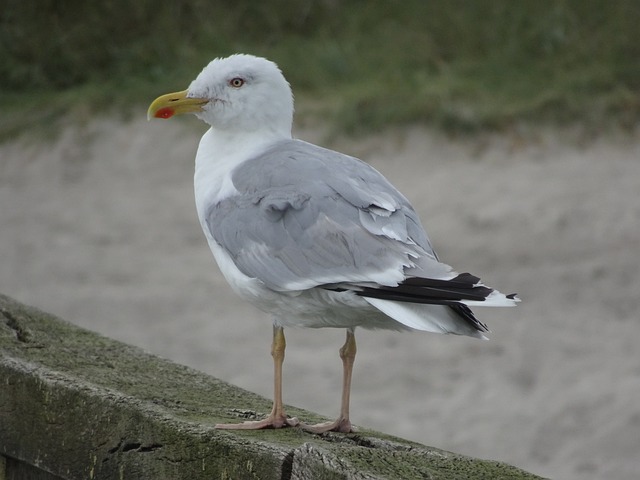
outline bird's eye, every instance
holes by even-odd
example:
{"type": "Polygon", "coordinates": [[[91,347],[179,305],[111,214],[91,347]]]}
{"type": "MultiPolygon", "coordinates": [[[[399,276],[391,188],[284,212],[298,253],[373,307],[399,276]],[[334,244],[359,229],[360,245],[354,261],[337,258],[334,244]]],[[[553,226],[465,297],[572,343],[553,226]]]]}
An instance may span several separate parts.
{"type": "Polygon", "coordinates": [[[234,77],[229,81],[229,85],[235,88],[239,88],[243,86],[245,84],[245,80],[242,78],[238,77],[234,77]]]}

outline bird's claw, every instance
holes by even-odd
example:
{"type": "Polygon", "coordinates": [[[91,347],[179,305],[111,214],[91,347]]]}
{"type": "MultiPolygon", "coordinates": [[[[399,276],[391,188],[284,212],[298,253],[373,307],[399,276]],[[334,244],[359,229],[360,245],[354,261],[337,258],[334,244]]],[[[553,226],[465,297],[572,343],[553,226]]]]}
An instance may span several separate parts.
{"type": "Polygon", "coordinates": [[[357,430],[351,423],[348,419],[340,418],[332,422],[327,422],[310,425],[300,422],[298,426],[303,430],[308,432],[317,434],[329,432],[350,433],[355,433],[357,430]]]}
{"type": "Polygon", "coordinates": [[[273,416],[271,415],[264,419],[256,421],[246,421],[241,423],[217,424],[213,427],[217,429],[234,430],[247,430],[270,429],[275,429],[287,427],[295,427],[301,424],[298,419],[294,417],[290,418],[285,416],[273,416]]]}

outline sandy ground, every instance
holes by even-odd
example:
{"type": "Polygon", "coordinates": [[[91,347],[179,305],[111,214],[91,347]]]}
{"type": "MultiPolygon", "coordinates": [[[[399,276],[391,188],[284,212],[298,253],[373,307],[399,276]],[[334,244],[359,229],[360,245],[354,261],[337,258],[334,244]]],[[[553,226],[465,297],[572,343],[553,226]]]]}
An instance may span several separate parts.
{"type": "MultiPolygon", "coordinates": [[[[364,158],[388,176],[414,202],[441,257],[460,271],[471,271],[502,291],[519,293],[524,302],[516,309],[484,309],[477,312],[492,328],[491,342],[427,334],[359,331],[352,404],[353,422],[460,453],[506,461],[544,476],[568,479],[636,479],[640,471],[640,328],[638,314],[640,303],[640,133],[591,136],[569,130],[558,133],[543,131],[457,140],[417,127],[359,140],[338,140],[333,147],[364,158]]],[[[60,315],[75,323],[186,364],[266,396],[271,396],[270,320],[232,295],[214,264],[197,221],[192,196],[193,158],[203,126],[176,120],[169,122],[124,121],[114,118],[101,118],[65,127],[54,140],[25,138],[0,144],[0,292],[60,315]]],[[[340,364],[337,354],[345,333],[333,330],[288,330],[288,348],[285,366],[285,402],[335,416],[339,402],[340,364]]],[[[302,128],[297,135],[312,142],[323,140],[317,129],[302,128]]]]}

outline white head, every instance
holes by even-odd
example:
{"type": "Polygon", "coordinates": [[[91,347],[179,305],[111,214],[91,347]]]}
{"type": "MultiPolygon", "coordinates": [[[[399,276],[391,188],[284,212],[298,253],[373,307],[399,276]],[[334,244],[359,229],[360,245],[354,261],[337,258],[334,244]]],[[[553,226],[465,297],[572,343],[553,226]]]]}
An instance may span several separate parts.
{"type": "Polygon", "coordinates": [[[276,64],[266,59],[249,55],[239,54],[224,58],[218,58],[209,63],[185,91],[161,96],[149,106],[148,117],[169,118],[175,114],[192,113],[215,129],[242,132],[253,132],[261,130],[267,130],[290,135],[293,116],[293,98],[290,86],[276,64]]]}

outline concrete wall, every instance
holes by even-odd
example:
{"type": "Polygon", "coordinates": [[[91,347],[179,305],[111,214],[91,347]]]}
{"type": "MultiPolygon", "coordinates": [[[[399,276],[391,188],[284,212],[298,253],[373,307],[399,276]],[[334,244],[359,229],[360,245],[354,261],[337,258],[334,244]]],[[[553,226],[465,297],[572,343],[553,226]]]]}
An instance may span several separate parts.
{"type": "MultiPolygon", "coordinates": [[[[309,434],[294,428],[253,432],[233,432],[214,430],[213,424],[270,411],[270,401],[194,370],[148,354],[139,349],[74,326],[64,321],[0,295],[0,480],[34,479],[39,480],[70,479],[191,479],[424,479],[475,478],[532,479],[537,477],[505,464],[465,457],[371,431],[363,431],[356,434],[309,434]]],[[[289,412],[311,422],[324,420],[313,413],[289,407],[289,412]]]]}

